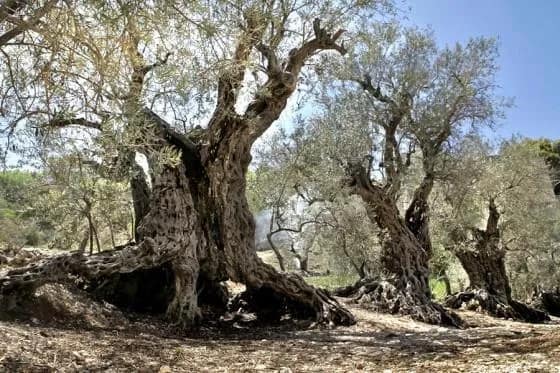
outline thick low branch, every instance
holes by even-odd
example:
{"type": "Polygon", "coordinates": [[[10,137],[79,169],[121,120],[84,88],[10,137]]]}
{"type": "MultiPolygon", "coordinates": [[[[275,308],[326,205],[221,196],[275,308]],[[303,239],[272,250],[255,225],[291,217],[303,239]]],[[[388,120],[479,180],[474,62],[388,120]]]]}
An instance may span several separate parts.
{"type": "Polygon", "coordinates": [[[158,266],[176,257],[180,250],[180,246],[156,247],[155,241],[147,237],[142,243],[136,246],[131,246],[119,251],[107,251],[93,256],[84,256],[80,251],[46,258],[33,263],[25,267],[14,269],[0,277],[0,294],[7,295],[17,292],[31,293],[37,288],[46,283],[70,281],[72,275],[77,275],[91,280],[114,273],[129,273],[142,268],[150,268],[158,266]]]}
{"type": "Polygon", "coordinates": [[[142,113],[147,121],[155,125],[157,130],[159,130],[162,137],[178,147],[186,155],[194,160],[198,160],[200,163],[200,156],[196,144],[186,136],[174,130],[170,124],[151,110],[147,108],[143,108],[142,113]]]}

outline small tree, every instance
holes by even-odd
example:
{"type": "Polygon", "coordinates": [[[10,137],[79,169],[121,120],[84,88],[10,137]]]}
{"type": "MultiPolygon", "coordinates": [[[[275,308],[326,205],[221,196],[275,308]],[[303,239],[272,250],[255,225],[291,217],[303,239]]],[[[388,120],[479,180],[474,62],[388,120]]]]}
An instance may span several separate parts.
{"type": "Polygon", "coordinates": [[[99,253],[102,247],[114,248],[119,240],[120,245],[131,240],[132,210],[128,186],[124,183],[102,178],[98,171],[99,165],[86,162],[78,152],[60,157],[47,159],[45,177],[47,183],[42,187],[43,191],[35,205],[35,209],[41,213],[54,227],[54,236],[50,241],[50,246],[59,249],[66,249],[77,248],[82,252],[89,246],[89,255],[93,254],[95,248],[99,253]]]}

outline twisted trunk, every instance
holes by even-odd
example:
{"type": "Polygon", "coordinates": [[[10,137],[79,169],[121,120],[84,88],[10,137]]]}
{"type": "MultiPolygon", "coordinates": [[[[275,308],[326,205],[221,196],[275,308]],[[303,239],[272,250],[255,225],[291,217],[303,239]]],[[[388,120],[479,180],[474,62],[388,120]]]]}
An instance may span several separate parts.
{"type": "MultiPolygon", "coordinates": [[[[256,253],[254,238],[255,224],[245,196],[245,176],[250,159],[250,142],[238,126],[230,126],[231,130],[214,150],[202,158],[197,148],[187,138],[173,132],[151,113],[153,121],[161,124],[167,143],[182,150],[182,164],[175,167],[163,167],[162,171],[154,176],[149,209],[138,230],[141,242],[118,251],[87,257],[78,252],[50,258],[10,272],[0,278],[0,294],[10,300],[11,308],[16,307],[20,296],[31,293],[38,287],[47,282],[64,282],[74,275],[83,278],[94,290],[97,284],[127,279],[150,281],[163,277],[142,275],[127,277],[122,275],[169,265],[172,272],[172,284],[159,284],[160,288],[171,289],[173,294],[166,309],[169,318],[185,325],[196,323],[201,317],[201,303],[214,303],[208,313],[214,316],[216,308],[223,309],[227,300],[220,295],[224,288],[219,283],[228,279],[245,284],[257,303],[259,297],[271,294],[289,313],[311,315],[319,322],[348,325],[354,323],[354,317],[325,292],[308,285],[299,275],[278,273],[273,267],[262,262],[256,253]]],[[[157,288],[158,284],[145,284],[157,288]]]]}
{"type": "Polygon", "coordinates": [[[339,294],[354,294],[357,301],[371,303],[375,308],[393,313],[409,315],[415,319],[428,323],[461,326],[462,322],[455,314],[451,313],[432,301],[429,285],[429,262],[431,254],[431,246],[427,232],[427,205],[426,201],[431,185],[418,191],[406,215],[406,220],[402,219],[393,197],[382,188],[371,183],[364,169],[361,166],[353,171],[353,180],[356,191],[365,202],[368,215],[381,229],[380,239],[382,243],[381,260],[383,268],[388,275],[386,279],[360,280],[353,289],[345,288],[340,290],[339,294]]]}
{"type": "Polygon", "coordinates": [[[207,127],[196,144],[185,136],[174,131],[168,123],[148,109],[141,109],[143,84],[147,73],[166,62],[167,58],[152,64],[146,64],[139,49],[140,40],[132,22],[127,23],[125,50],[132,68],[128,94],[123,107],[129,126],[149,132],[154,128],[156,134],[147,133],[152,141],[142,150],[147,152],[170,146],[181,152],[182,162],[174,167],[164,166],[154,174],[149,206],[137,229],[137,244],[115,252],[106,252],[86,258],[82,253],[65,254],[9,272],[0,278],[0,296],[17,300],[19,294],[31,292],[43,283],[68,280],[72,274],[90,282],[101,282],[108,277],[170,264],[173,274],[173,297],[167,308],[167,315],[184,325],[198,321],[202,301],[224,306],[223,287],[218,283],[227,279],[246,284],[253,303],[272,298],[287,311],[297,314],[314,314],[316,321],[346,325],[354,323],[354,317],[326,292],[306,284],[300,276],[278,273],[273,267],[262,262],[256,254],[254,238],[255,224],[245,196],[245,179],[252,145],[279,117],[296,88],[299,75],[306,62],[320,51],[331,50],[345,54],[344,46],[337,43],[344,30],[332,33],[322,27],[319,18],[313,21],[314,37],[291,50],[286,60],[280,61],[273,48],[262,43],[264,17],[256,17],[253,11],[244,15],[244,26],[232,54],[232,64],[219,75],[216,107],[207,127]],[[267,60],[267,81],[249,104],[243,116],[236,114],[235,109],[251,55],[255,49],[267,60]]]}
{"type": "MultiPolygon", "coordinates": [[[[458,247],[453,250],[469,277],[469,287],[466,291],[449,296],[446,300],[446,305],[453,308],[459,308],[465,305],[469,308],[483,310],[495,316],[516,319],[531,322],[542,322],[550,319],[547,314],[513,299],[506,270],[505,259],[506,249],[502,246],[500,232],[498,225],[500,215],[493,199],[490,199],[488,207],[489,213],[485,230],[473,229],[473,241],[474,247],[458,247]]],[[[459,232],[455,232],[455,240],[464,242],[466,238],[459,232]]]]}

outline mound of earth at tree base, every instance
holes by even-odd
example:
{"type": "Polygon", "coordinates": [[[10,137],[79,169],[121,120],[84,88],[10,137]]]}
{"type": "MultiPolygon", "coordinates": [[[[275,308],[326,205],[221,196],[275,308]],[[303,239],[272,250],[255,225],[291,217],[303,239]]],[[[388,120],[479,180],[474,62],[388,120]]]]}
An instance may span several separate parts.
{"type": "Polygon", "coordinates": [[[117,325],[127,325],[128,319],[117,307],[109,303],[96,301],[85,291],[57,284],[48,284],[37,289],[34,295],[18,304],[3,304],[0,310],[0,320],[17,320],[31,323],[35,325],[39,324],[48,325],[62,325],[86,328],[100,327],[107,328],[117,325]]]}

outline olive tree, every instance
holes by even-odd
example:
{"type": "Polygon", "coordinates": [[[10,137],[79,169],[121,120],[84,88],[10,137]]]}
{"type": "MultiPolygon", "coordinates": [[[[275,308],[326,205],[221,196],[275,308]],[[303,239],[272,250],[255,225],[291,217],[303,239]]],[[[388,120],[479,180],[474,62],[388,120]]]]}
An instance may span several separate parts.
{"type": "Polygon", "coordinates": [[[354,322],[353,316],[325,292],[308,285],[297,275],[282,274],[260,260],[255,252],[253,219],[246,197],[246,181],[252,146],[285,111],[308,65],[319,53],[335,58],[347,52],[343,42],[344,29],[358,28],[357,18],[377,12],[381,3],[377,1],[335,2],[265,1],[197,2],[167,1],[156,4],[130,0],[115,2],[87,1],[59,5],[35,32],[34,42],[40,45],[26,47],[31,75],[35,76],[34,85],[17,88],[31,93],[26,103],[24,120],[10,122],[11,129],[20,126],[37,128],[41,139],[72,127],[85,128],[93,140],[87,145],[100,152],[98,156],[108,163],[112,157],[125,169],[132,169],[136,152],[146,155],[151,181],[139,184],[147,201],[142,212],[136,243],[116,253],[85,257],[80,252],[63,255],[10,272],[0,279],[0,292],[5,296],[18,296],[48,282],[65,280],[70,274],[92,282],[106,276],[168,265],[173,273],[173,298],[167,306],[167,316],[183,324],[192,324],[201,318],[202,289],[223,308],[223,281],[228,279],[246,284],[254,299],[271,293],[279,300],[278,313],[289,304],[322,322],[349,324],[354,322]]]}
{"type": "Polygon", "coordinates": [[[432,253],[429,225],[429,198],[435,182],[444,167],[440,157],[469,128],[475,131],[483,126],[492,126],[502,115],[502,109],[508,102],[495,94],[495,84],[497,48],[495,40],[486,38],[474,38],[465,43],[438,49],[431,32],[403,28],[397,25],[371,26],[374,31],[358,39],[350,52],[349,63],[333,69],[338,79],[328,84],[323,97],[325,106],[324,115],[314,122],[318,138],[325,138],[322,148],[331,153],[328,157],[343,165],[348,164],[350,192],[359,195],[366,205],[369,217],[380,229],[379,239],[382,245],[381,262],[387,281],[373,281],[365,288],[362,283],[356,285],[357,296],[363,301],[371,302],[381,310],[410,315],[416,319],[432,323],[459,324],[458,318],[433,302],[428,282],[430,272],[429,263],[432,253]],[[409,197],[403,191],[403,183],[415,154],[420,157],[422,174],[409,197]]]}
{"type": "Polygon", "coordinates": [[[544,162],[532,148],[516,142],[503,143],[497,154],[492,154],[492,148],[470,139],[457,146],[454,156],[456,168],[448,173],[448,178],[442,183],[448,210],[440,216],[445,223],[446,238],[443,243],[458,259],[468,276],[469,284],[467,291],[455,294],[447,299],[446,304],[457,309],[463,304],[475,305],[496,316],[540,322],[548,318],[545,314],[514,300],[509,273],[520,271],[519,266],[513,263],[522,257],[528,261],[531,252],[547,250],[546,237],[551,238],[552,226],[541,220],[543,213],[555,202],[552,190],[547,182],[548,176],[544,162]]]}

